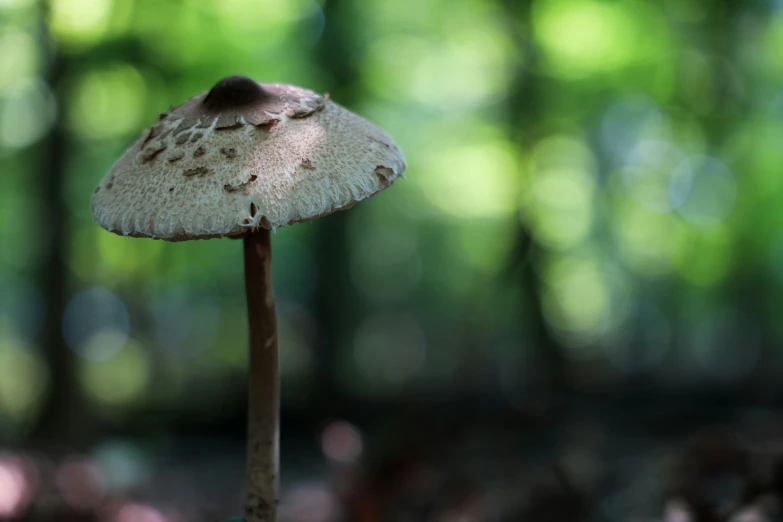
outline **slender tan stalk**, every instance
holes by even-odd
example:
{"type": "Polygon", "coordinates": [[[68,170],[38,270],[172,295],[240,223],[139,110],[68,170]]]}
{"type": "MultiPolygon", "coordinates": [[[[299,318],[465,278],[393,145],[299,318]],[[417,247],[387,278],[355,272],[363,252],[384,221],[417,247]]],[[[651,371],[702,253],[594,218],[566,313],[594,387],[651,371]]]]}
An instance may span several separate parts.
{"type": "Polygon", "coordinates": [[[250,338],[248,439],[247,496],[245,511],[246,522],[275,522],[278,498],[279,455],[279,400],[278,347],[274,299],[271,282],[271,247],[269,231],[262,229],[244,237],[245,279],[250,338]]]}

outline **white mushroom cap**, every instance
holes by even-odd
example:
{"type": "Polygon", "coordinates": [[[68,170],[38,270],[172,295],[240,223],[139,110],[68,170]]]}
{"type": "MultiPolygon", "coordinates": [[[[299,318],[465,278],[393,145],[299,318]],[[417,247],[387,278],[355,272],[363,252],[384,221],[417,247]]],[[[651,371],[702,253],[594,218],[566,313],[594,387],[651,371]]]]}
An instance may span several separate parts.
{"type": "Polygon", "coordinates": [[[95,219],[103,227],[118,234],[174,241],[244,235],[259,227],[270,229],[313,219],[351,206],[389,186],[405,172],[404,155],[390,137],[377,127],[323,96],[299,87],[277,84],[259,84],[245,77],[233,76],[223,80],[207,93],[203,93],[162,115],[159,122],[144,132],[114,165],[94,193],[92,206],[95,219]]]}

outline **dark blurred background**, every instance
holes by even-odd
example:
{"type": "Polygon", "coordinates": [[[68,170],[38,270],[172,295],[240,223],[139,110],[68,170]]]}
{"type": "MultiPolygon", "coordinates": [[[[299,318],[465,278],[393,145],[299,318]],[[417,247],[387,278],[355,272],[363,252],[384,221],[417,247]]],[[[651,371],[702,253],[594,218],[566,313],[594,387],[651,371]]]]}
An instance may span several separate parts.
{"type": "Polygon", "coordinates": [[[407,179],[350,211],[276,231],[273,280],[279,305],[282,387],[282,521],[661,521],[774,520],[783,490],[781,392],[783,388],[783,2],[771,0],[0,0],[0,517],[26,521],[177,522],[217,521],[241,510],[247,337],[240,241],[216,240],[173,244],[114,236],[93,224],[90,205],[92,190],[125,148],[162,112],[231,74],[310,87],[381,125],[407,155],[407,179]]]}

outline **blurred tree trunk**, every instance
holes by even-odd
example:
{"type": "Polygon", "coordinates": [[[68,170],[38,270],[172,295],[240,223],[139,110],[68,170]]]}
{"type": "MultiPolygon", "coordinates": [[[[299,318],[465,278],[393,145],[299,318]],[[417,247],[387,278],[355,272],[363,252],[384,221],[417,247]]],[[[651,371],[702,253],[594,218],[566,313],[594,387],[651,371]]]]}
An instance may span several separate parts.
{"type": "MultiPolygon", "coordinates": [[[[314,309],[319,326],[318,362],[315,387],[322,406],[321,411],[337,411],[345,399],[339,375],[340,354],[348,348],[344,345],[354,327],[356,314],[356,297],[350,274],[350,246],[347,236],[347,226],[351,212],[338,212],[318,221],[319,225],[316,242],[316,250],[318,257],[318,285],[314,303],[314,309]]],[[[315,51],[314,62],[320,65],[328,82],[327,90],[335,101],[349,107],[354,104],[359,90],[357,86],[358,71],[352,48],[353,43],[350,6],[347,0],[327,0],[324,5],[325,25],[321,40],[315,51]]]]}
{"type": "MultiPolygon", "coordinates": [[[[515,41],[516,47],[522,51],[521,63],[515,65],[515,76],[510,86],[507,101],[509,118],[507,131],[512,141],[528,152],[544,133],[545,116],[543,109],[545,88],[544,79],[538,73],[538,51],[532,30],[531,19],[532,1],[501,0],[510,32],[515,41]]],[[[541,282],[535,271],[534,263],[547,254],[546,249],[537,243],[534,235],[526,223],[518,220],[514,240],[515,247],[508,261],[508,276],[519,278],[521,286],[520,298],[527,316],[523,322],[528,328],[525,338],[535,347],[534,358],[543,371],[542,384],[557,390],[565,388],[567,384],[567,362],[561,346],[548,329],[544,315],[541,292],[541,282]]]]}
{"type": "Polygon", "coordinates": [[[509,273],[518,275],[521,286],[520,297],[524,305],[522,313],[526,313],[523,323],[527,328],[525,339],[532,343],[535,350],[533,357],[536,364],[542,369],[543,373],[535,371],[527,372],[528,377],[538,376],[539,381],[529,384],[547,387],[552,391],[563,391],[568,387],[567,362],[562,346],[554,337],[547,326],[543,311],[542,292],[542,282],[535,270],[535,264],[542,255],[546,255],[546,251],[536,243],[532,233],[526,225],[520,223],[518,228],[515,247],[509,262],[509,273]]]}
{"type": "MultiPolygon", "coordinates": [[[[715,8],[707,10],[708,17],[704,26],[708,32],[704,37],[709,44],[708,53],[713,56],[711,76],[716,89],[713,110],[705,118],[704,127],[710,149],[716,158],[721,159],[722,151],[732,147],[731,141],[736,138],[735,130],[738,122],[753,110],[747,95],[748,85],[742,83],[743,77],[739,70],[745,58],[734,43],[743,39],[742,19],[755,8],[762,10],[764,16],[770,16],[769,6],[758,5],[751,8],[747,3],[721,0],[715,3],[715,8]]],[[[734,346],[735,350],[759,349],[752,372],[734,385],[734,394],[749,401],[766,401],[778,393],[783,361],[774,330],[763,326],[767,303],[774,301],[779,288],[769,283],[770,272],[758,271],[750,262],[735,263],[735,267],[727,276],[721,290],[721,300],[727,303],[733,303],[740,316],[749,322],[742,324],[745,346],[734,346]]],[[[755,237],[750,234],[738,235],[733,240],[735,254],[733,258],[742,259],[744,253],[755,250],[755,237]]],[[[734,171],[734,175],[739,180],[743,173],[734,171]]]]}
{"type": "Polygon", "coordinates": [[[76,355],[67,347],[62,334],[62,317],[68,298],[68,283],[69,275],[66,263],[68,256],[67,220],[65,199],[66,170],[69,148],[68,137],[63,120],[62,82],[69,65],[69,59],[58,51],[50,35],[47,24],[48,2],[43,1],[40,10],[40,43],[46,58],[45,79],[57,99],[55,122],[50,132],[41,143],[36,185],[39,189],[40,216],[44,216],[44,223],[38,228],[36,238],[42,243],[41,254],[37,270],[37,279],[43,291],[46,305],[45,317],[39,341],[49,372],[49,382],[38,418],[31,433],[31,439],[36,444],[55,449],[73,447],[84,433],[86,427],[81,420],[85,412],[84,405],[75,372],[76,355]]]}

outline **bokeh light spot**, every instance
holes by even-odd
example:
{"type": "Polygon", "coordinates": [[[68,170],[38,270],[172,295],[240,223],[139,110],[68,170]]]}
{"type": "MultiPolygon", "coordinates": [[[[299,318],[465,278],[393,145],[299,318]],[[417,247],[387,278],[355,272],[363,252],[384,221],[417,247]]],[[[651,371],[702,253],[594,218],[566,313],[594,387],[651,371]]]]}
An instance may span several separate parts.
{"type": "Polygon", "coordinates": [[[14,9],[22,9],[29,6],[29,5],[34,3],[35,0],[0,0],[0,8],[4,8],[9,10],[14,9]]]}
{"type": "Polygon", "coordinates": [[[518,200],[516,195],[517,175],[517,162],[510,143],[484,140],[484,142],[443,148],[431,151],[416,183],[420,183],[426,196],[445,214],[463,219],[498,218],[506,217],[516,210],[518,200]]]}
{"type": "Polygon", "coordinates": [[[275,25],[293,21],[309,14],[314,7],[313,0],[223,0],[214,4],[219,15],[224,19],[224,23],[241,25],[261,21],[266,25],[275,25]]]}
{"type": "Polygon", "coordinates": [[[126,492],[143,486],[149,478],[153,472],[149,456],[135,443],[122,440],[109,440],[96,447],[91,456],[91,460],[100,470],[106,482],[107,491],[111,493],[126,492]]]}
{"type": "Polygon", "coordinates": [[[31,494],[31,484],[29,484],[23,468],[17,459],[0,455],[0,518],[5,518],[12,519],[23,511],[30,500],[31,494]]]}
{"type": "MultiPolygon", "coordinates": [[[[48,373],[45,365],[40,355],[13,338],[0,336],[0,419],[6,418],[13,422],[18,423],[26,421],[34,416],[48,385],[48,373]]],[[[0,432],[7,426],[0,422],[0,432]]]]}
{"type": "Polygon", "coordinates": [[[55,120],[56,110],[56,100],[49,88],[44,82],[37,78],[29,78],[16,81],[4,91],[0,97],[0,147],[23,148],[31,145],[39,140],[49,131],[55,120]]]}
{"type": "MultiPolygon", "coordinates": [[[[116,234],[110,234],[98,227],[91,231],[93,233],[99,255],[96,263],[95,256],[88,260],[84,259],[83,252],[74,252],[73,268],[84,280],[93,281],[96,268],[106,274],[106,278],[114,281],[132,278],[150,272],[164,251],[165,245],[158,241],[134,242],[116,234]]],[[[95,248],[91,244],[91,249],[95,248]]]]}
{"type": "Polygon", "coordinates": [[[323,431],[321,437],[321,448],[324,454],[331,460],[336,462],[345,464],[354,462],[361,456],[363,444],[361,434],[357,428],[348,422],[342,421],[334,421],[326,426],[323,431]]]}
{"type": "Polygon", "coordinates": [[[328,522],[334,520],[338,515],[339,505],[334,493],[322,485],[310,484],[299,484],[286,493],[281,500],[279,511],[279,515],[282,520],[286,520],[306,522],[328,522]]]}
{"type": "Polygon", "coordinates": [[[103,359],[81,360],[79,368],[79,378],[86,391],[100,404],[108,406],[129,406],[143,398],[152,375],[149,357],[141,345],[131,339],[120,352],[108,360],[103,359]]]}
{"type": "Polygon", "coordinates": [[[618,249],[624,262],[634,271],[647,277],[657,277],[670,273],[681,248],[684,224],[674,217],[651,212],[626,200],[622,200],[619,206],[614,209],[616,217],[611,224],[615,233],[618,249]]]}
{"type": "Polygon", "coordinates": [[[617,164],[624,164],[630,159],[640,159],[638,155],[636,158],[627,158],[640,141],[668,142],[671,136],[671,123],[669,118],[657,104],[647,98],[637,97],[617,99],[606,111],[601,121],[601,139],[603,148],[617,164]]]}
{"type": "Polygon", "coordinates": [[[112,7],[112,0],[52,0],[49,12],[49,21],[52,32],[61,43],[68,45],[81,45],[93,43],[104,35],[109,26],[112,7]]]}
{"type": "Polygon", "coordinates": [[[70,458],[60,465],[56,472],[55,479],[60,492],[64,500],[75,509],[82,511],[86,511],[98,508],[105,496],[105,481],[99,468],[86,459],[70,458]]]}
{"type": "Polygon", "coordinates": [[[389,99],[397,100],[406,98],[432,108],[451,111],[472,109],[504,95],[510,79],[510,46],[504,31],[500,28],[475,19],[473,26],[456,27],[438,39],[429,39],[402,33],[385,35],[375,39],[369,47],[364,69],[366,81],[373,92],[389,99]],[[410,56],[416,56],[417,60],[411,62],[410,56]]]}
{"type": "MultiPolygon", "coordinates": [[[[570,347],[578,349],[588,346],[614,331],[623,324],[628,315],[629,288],[617,267],[602,262],[589,252],[579,255],[571,255],[557,259],[545,271],[546,291],[543,302],[545,317],[549,323],[570,347]]],[[[572,352],[576,357],[583,352],[572,352]]]]}
{"type": "Polygon", "coordinates": [[[82,357],[95,361],[105,361],[110,359],[120,351],[124,346],[130,331],[130,315],[123,301],[115,294],[104,288],[95,286],[84,290],[73,297],[68,304],[63,315],[63,334],[69,347],[82,357]]]}
{"type": "Polygon", "coordinates": [[[99,69],[92,70],[79,77],[69,90],[71,101],[68,114],[69,124],[76,133],[84,138],[99,140],[127,135],[136,131],[141,125],[147,97],[146,81],[138,70],[127,64],[117,64],[99,69]]]}
{"type": "Polygon", "coordinates": [[[669,188],[669,195],[671,204],[686,221],[701,226],[710,226],[718,224],[728,216],[733,209],[737,193],[737,182],[732,172],[720,161],[715,158],[704,156],[692,156],[681,163],[674,173],[669,188]]]}
{"type": "Polygon", "coordinates": [[[37,74],[40,66],[39,52],[34,38],[30,33],[14,27],[5,27],[0,37],[0,94],[20,78],[31,78],[37,74]]]}
{"type": "Polygon", "coordinates": [[[128,503],[121,507],[114,518],[113,522],[167,522],[165,517],[161,512],[150,506],[134,503],[128,503]]]}
{"type": "Polygon", "coordinates": [[[553,70],[564,77],[577,78],[599,72],[611,71],[631,63],[635,57],[634,23],[623,3],[619,2],[610,3],[593,0],[538,0],[534,3],[533,14],[533,24],[538,39],[550,58],[553,70]]]}
{"type": "Polygon", "coordinates": [[[547,301],[551,303],[548,307],[551,311],[547,316],[551,323],[559,329],[590,333],[596,333],[602,329],[603,320],[609,308],[609,298],[606,286],[598,267],[591,261],[574,258],[559,262],[548,278],[550,283],[551,293],[547,301]]]}
{"type": "Polygon", "coordinates": [[[653,212],[665,213],[670,211],[677,205],[682,204],[680,200],[674,201],[670,198],[670,186],[673,175],[684,159],[683,153],[671,143],[663,141],[641,141],[633,148],[626,159],[626,165],[622,170],[624,186],[632,196],[642,207],[653,212]]]}
{"type": "Polygon", "coordinates": [[[592,227],[594,187],[592,178],[582,171],[561,169],[563,170],[546,170],[538,173],[534,182],[533,191],[535,204],[533,217],[536,237],[547,246],[559,249],[566,249],[577,245],[586,238],[592,227]]]}
{"type": "Polygon", "coordinates": [[[549,248],[560,250],[566,250],[577,246],[587,238],[592,228],[595,192],[595,159],[589,147],[582,141],[566,135],[553,135],[539,141],[532,150],[529,169],[531,173],[530,185],[525,192],[524,211],[528,214],[527,218],[533,227],[537,240],[549,248]]]}

